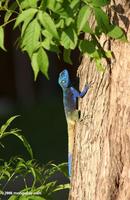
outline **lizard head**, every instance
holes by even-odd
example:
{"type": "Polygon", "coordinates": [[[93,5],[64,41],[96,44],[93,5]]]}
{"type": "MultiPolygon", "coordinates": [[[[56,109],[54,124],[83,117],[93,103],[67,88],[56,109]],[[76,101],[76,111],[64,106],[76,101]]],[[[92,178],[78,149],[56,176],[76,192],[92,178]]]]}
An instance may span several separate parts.
{"type": "Polygon", "coordinates": [[[60,86],[64,89],[68,87],[70,84],[70,80],[68,71],[66,69],[62,71],[59,75],[59,77],[58,82],[60,86]]]}

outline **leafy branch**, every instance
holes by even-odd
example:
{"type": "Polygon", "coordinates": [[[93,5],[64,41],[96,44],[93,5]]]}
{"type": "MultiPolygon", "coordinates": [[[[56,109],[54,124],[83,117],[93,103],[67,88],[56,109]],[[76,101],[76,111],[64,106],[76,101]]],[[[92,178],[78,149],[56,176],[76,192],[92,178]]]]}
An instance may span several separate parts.
{"type": "MultiPolygon", "coordinates": [[[[13,12],[9,11],[12,10],[18,13],[16,17],[14,27],[15,28],[19,27],[21,33],[20,40],[20,46],[21,50],[27,52],[31,60],[32,68],[34,72],[35,81],[40,70],[48,79],[48,73],[49,61],[47,51],[55,52],[58,56],[60,52],[60,46],[64,47],[64,54],[63,52],[64,61],[72,64],[71,57],[71,53],[77,46],[81,53],[87,54],[90,58],[96,62],[97,69],[104,70],[104,68],[101,63],[102,58],[110,59],[111,55],[111,52],[106,52],[99,42],[100,37],[104,34],[108,37],[112,39],[117,39],[121,41],[128,41],[124,32],[120,27],[115,24],[111,23],[109,17],[102,7],[109,6],[110,0],[47,0],[28,0],[16,0],[12,3],[8,1],[4,1],[1,5],[1,9],[6,6],[5,18],[4,25],[8,24],[9,21],[12,16],[13,12]],[[91,28],[89,18],[91,17],[95,18],[95,25],[91,28]],[[87,34],[89,39],[80,40],[82,34],[87,34]]],[[[0,29],[0,47],[5,51],[4,42],[4,28],[1,24],[0,29]]]]}

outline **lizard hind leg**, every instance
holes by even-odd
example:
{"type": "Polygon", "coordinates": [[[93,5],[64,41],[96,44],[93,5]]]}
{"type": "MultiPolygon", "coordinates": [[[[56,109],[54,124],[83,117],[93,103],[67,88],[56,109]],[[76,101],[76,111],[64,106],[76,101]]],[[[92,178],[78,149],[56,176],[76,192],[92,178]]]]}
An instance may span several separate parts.
{"type": "Polygon", "coordinates": [[[67,112],[66,116],[67,120],[67,124],[70,125],[68,124],[72,124],[72,127],[74,123],[75,125],[75,122],[79,120],[80,116],[80,114],[79,110],[75,109],[77,110],[75,110],[71,112],[67,112]]]}

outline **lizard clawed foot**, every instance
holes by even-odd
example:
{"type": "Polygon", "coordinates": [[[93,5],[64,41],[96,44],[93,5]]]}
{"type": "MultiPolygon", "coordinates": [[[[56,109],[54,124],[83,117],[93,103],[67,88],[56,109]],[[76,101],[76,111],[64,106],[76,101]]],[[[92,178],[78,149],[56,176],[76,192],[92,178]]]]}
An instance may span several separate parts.
{"type": "Polygon", "coordinates": [[[79,121],[81,122],[85,121],[85,123],[83,123],[84,125],[88,124],[88,120],[89,122],[92,118],[92,116],[91,115],[87,115],[83,114],[82,119],[81,117],[79,121]]]}
{"type": "Polygon", "coordinates": [[[93,87],[94,83],[94,81],[89,82],[91,83],[86,84],[86,87],[88,84],[89,87],[93,87]]]}

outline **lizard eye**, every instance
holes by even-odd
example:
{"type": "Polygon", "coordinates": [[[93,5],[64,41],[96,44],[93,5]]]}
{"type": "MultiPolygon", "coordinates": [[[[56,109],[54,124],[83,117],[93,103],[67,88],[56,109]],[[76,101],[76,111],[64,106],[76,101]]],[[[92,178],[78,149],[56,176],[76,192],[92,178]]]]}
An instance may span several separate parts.
{"type": "Polygon", "coordinates": [[[65,83],[67,81],[63,80],[62,79],[62,83],[65,83]]]}

